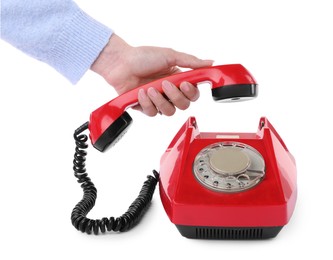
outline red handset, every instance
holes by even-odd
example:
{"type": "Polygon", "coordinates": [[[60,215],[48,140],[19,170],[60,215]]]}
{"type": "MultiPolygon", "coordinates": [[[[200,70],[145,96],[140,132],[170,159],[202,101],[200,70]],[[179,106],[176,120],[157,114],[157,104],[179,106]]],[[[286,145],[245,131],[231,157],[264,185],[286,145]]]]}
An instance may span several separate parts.
{"type": "Polygon", "coordinates": [[[140,89],[148,90],[151,86],[163,94],[162,85],[162,81],[167,80],[171,82],[179,88],[180,83],[186,81],[195,84],[207,81],[211,83],[212,93],[214,101],[224,101],[228,100],[233,101],[253,98],[257,96],[257,83],[251,74],[240,64],[232,64],[228,65],[223,65],[200,68],[172,75],[168,77],[162,78],[134,89],[117,97],[105,104],[91,113],[89,125],[90,137],[92,143],[95,148],[103,152],[109,146],[117,142],[131,123],[132,119],[126,111],[126,109],[135,105],[138,103],[138,93],[140,89]]]}

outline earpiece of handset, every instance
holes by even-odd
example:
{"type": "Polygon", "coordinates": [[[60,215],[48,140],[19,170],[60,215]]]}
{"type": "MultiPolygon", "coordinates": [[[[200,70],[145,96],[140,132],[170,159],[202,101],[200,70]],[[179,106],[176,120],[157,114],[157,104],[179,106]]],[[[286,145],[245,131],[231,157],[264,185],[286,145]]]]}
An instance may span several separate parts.
{"type": "Polygon", "coordinates": [[[257,96],[257,83],[251,74],[240,64],[231,64],[229,65],[223,65],[200,68],[172,75],[149,83],[134,89],[115,98],[102,106],[91,113],[89,124],[90,138],[92,143],[95,148],[102,152],[107,148],[115,144],[123,135],[131,124],[132,120],[126,109],[135,105],[138,103],[138,93],[139,89],[147,90],[151,86],[163,94],[162,81],[167,80],[179,87],[180,83],[186,81],[195,84],[207,81],[211,83],[212,92],[212,96],[215,101],[230,101],[247,100],[257,96]]]}

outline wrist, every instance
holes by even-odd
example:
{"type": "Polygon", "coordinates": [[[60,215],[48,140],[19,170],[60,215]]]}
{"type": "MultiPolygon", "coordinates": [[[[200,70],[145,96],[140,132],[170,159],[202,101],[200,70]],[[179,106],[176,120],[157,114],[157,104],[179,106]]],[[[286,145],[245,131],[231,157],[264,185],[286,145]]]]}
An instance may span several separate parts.
{"type": "Polygon", "coordinates": [[[110,70],[115,69],[121,64],[124,63],[124,54],[131,46],[127,44],[124,40],[117,35],[113,33],[108,42],[99,55],[92,65],[90,69],[104,78],[107,82],[111,83],[109,78],[110,70]]]}

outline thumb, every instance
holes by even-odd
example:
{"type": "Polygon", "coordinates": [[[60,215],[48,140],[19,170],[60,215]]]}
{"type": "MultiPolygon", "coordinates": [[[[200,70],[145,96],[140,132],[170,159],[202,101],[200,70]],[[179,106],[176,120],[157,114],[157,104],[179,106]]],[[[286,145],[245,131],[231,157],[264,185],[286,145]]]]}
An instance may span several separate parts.
{"type": "Polygon", "coordinates": [[[176,66],[184,68],[189,68],[194,69],[202,67],[211,66],[213,65],[214,61],[209,59],[200,59],[195,56],[182,52],[174,51],[176,50],[171,50],[172,54],[168,56],[170,66],[176,66]]]}

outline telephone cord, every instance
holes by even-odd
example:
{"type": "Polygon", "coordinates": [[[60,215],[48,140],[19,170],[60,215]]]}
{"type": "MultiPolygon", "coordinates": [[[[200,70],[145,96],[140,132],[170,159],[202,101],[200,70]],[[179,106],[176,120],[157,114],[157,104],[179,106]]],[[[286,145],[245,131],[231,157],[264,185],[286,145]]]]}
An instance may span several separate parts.
{"type": "Polygon", "coordinates": [[[80,134],[88,128],[89,122],[87,122],[74,131],[74,137],[76,146],[73,163],[74,176],[78,179],[77,182],[80,183],[83,190],[83,196],[73,209],[71,215],[71,222],[76,229],[84,233],[98,235],[99,232],[104,233],[107,231],[123,232],[129,230],[135,226],[143,216],[147,209],[151,201],[157,184],[159,180],[159,173],[155,170],[153,170],[153,175],[148,175],[147,179],[144,183],[138,196],[132,203],[128,209],[124,214],[117,218],[111,217],[104,217],[101,219],[93,219],[87,218],[87,215],[91,210],[94,207],[97,196],[97,189],[89,177],[86,171],[85,164],[87,154],[86,150],[88,146],[87,142],[88,138],[86,134],[80,134]]]}

